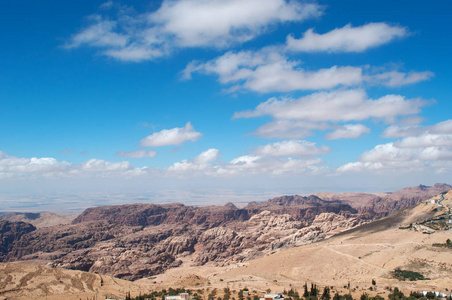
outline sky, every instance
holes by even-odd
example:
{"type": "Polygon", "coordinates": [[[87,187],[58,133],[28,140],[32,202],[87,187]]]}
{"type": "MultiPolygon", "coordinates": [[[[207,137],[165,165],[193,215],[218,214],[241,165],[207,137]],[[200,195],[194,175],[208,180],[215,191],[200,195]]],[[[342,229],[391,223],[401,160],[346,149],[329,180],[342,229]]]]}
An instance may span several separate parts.
{"type": "Polygon", "coordinates": [[[308,194],[318,192],[384,192],[421,184],[432,185],[437,182],[452,183],[452,105],[451,100],[452,4],[449,0],[423,1],[352,0],[336,1],[265,0],[61,1],[50,0],[34,1],[1,1],[0,24],[0,211],[76,211],[90,206],[139,202],[154,203],[178,202],[199,205],[261,201],[284,194],[308,194]]]}

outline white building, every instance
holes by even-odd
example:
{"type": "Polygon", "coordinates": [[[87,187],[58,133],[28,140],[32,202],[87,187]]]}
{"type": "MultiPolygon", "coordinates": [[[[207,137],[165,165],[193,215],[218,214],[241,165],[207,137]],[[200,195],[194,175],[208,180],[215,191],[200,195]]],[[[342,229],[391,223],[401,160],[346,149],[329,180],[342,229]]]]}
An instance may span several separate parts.
{"type": "Polygon", "coordinates": [[[187,293],[181,293],[178,295],[165,296],[165,300],[189,300],[189,294],[187,293]]]}

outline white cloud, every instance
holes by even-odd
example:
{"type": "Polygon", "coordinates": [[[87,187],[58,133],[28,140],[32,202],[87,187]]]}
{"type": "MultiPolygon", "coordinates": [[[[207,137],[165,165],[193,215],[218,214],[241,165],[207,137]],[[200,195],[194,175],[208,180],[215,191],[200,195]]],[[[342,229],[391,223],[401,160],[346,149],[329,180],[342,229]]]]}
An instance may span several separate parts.
{"type": "Polygon", "coordinates": [[[276,119],[287,119],[302,120],[314,122],[327,121],[335,122],[348,121],[357,121],[372,118],[383,119],[391,121],[396,117],[416,114],[420,112],[420,106],[425,105],[425,101],[418,99],[406,99],[402,96],[398,95],[388,95],[374,100],[368,98],[364,90],[358,89],[351,90],[343,90],[327,92],[320,92],[316,93],[296,99],[282,99],[272,98],[258,105],[254,111],[248,111],[236,112],[233,117],[236,118],[248,118],[268,115],[272,116],[276,119]]]}
{"type": "Polygon", "coordinates": [[[168,53],[164,49],[160,49],[148,48],[144,46],[140,45],[131,45],[118,49],[112,49],[106,50],[102,53],[115,59],[123,61],[138,62],[146,60],[150,60],[167,55],[168,53]]]}
{"type": "Polygon", "coordinates": [[[395,146],[394,143],[386,143],[388,144],[377,145],[374,149],[365,152],[360,156],[359,161],[364,162],[372,162],[393,161],[409,161],[413,160],[415,155],[414,151],[407,149],[402,149],[395,146]]]}
{"type": "Polygon", "coordinates": [[[303,156],[318,155],[328,153],[330,150],[330,148],[326,146],[317,147],[315,143],[310,142],[303,140],[285,140],[287,141],[278,142],[257,147],[254,151],[255,154],[261,156],[303,156]]]}
{"type": "Polygon", "coordinates": [[[411,137],[417,137],[424,134],[452,134],[452,120],[447,120],[442,122],[435,124],[431,126],[422,126],[418,124],[402,125],[403,126],[396,125],[392,125],[385,129],[382,136],[386,138],[411,137]]]}
{"type": "Polygon", "coordinates": [[[384,169],[384,165],[382,163],[378,162],[352,162],[354,163],[349,163],[339,167],[337,170],[340,173],[359,173],[365,171],[378,171],[384,169]]]}
{"type": "Polygon", "coordinates": [[[412,72],[406,73],[398,71],[392,70],[394,71],[385,72],[378,74],[371,75],[367,76],[367,80],[372,84],[376,84],[383,85],[391,87],[400,87],[400,86],[412,84],[431,79],[435,74],[429,71],[421,72],[412,72]]]}
{"type": "Polygon", "coordinates": [[[184,160],[177,162],[170,166],[165,169],[170,174],[176,174],[183,175],[186,173],[198,173],[206,175],[211,174],[216,172],[215,167],[212,163],[218,159],[220,155],[219,150],[211,148],[203,152],[196,157],[192,160],[184,160]]]}
{"type": "Polygon", "coordinates": [[[203,164],[217,160],[219,158],[220,154],[218,149],[211,148],[203,152],[194,159],[194,163],[201,164],[203,164]]]}
{"type": "Polygon", "coordinates": [[[396,26],[392,26],[385,23],[370,23],[363,26],[353,27],[349,24],[341,28],[337,28],[324,34],[316,34],[313,29],[307,30],[301,39],[296,39],[290,35],[287,38],[287,49],[292,51],[315,52],[319,51],[336,52],[360,52],[388,43],[394,39],[403,37],[408,34],[408,30],[404,27],[396,26]]]}
{"type": "Polygon", "coordinates": [[[452,123],[450,119],[431,126],[423,127],[419,125],[402,127],[392,126],[385,131],[386,136],[404,137],[399,141],[378,145],[372,149],[361,154],[357,162],[352,162],[338,168],[338,173],[345,172],[386,171],[421,172],[425,170],[435,170],[440,173],[448,172],[452,170],[452,123]]]}
{"type": "Polygon", "coordinates": [[[423,134],[419,136],[406,137],[399,141],[393,143],[389,143],[381,145],[377,145],[374,149],[364,152],[358,160],[367,162],[400,161],[431,160],[452,160],[452,135],[444,134],[445,135],[429,134],[423,134]]]}
{"type": "Polygon", "coordinates": [[[217,58],[205,63],[191,62],[182,73],[184,78],[190,79],[193,72],[201,72],[207,74],[214,74],[219,76],[219,81],[223,84],[237,84],[233,89],[241,88],[259,92],[274,92],[272,91],[285,92],[299,90],[329,89],[338,86],[350,86],[359,84],[363,81],[362,69],[357,67],[345,66],[343,67],[335,66],[328,68],[310,71],[299,68],[300,62],[288,60],[286,57],[280,54],[278,48],[270,47],[257,52],[247,51],[242,51],[237,53],[229,52],[217,58]]]}
{"type": "Polygon", "coordinates": [[[153,147],[165,146],[172,145],[178,145],[182,144],[187,141],[196,142],[202,135],[201,133],[196,131],[193,127],[189,121],[182,129],[178,127],[170,129],[165,129],[161,131],[153,133],[153,134],[146,137],[141,140],[140,146],[153,147]]]}
{"type": "Polygon", "coordinates": [[[232,86],[227,91],[232,92],[243,89],[264,93],[273,92],[286,92],[300,90],[307,90],[328,89],[340,86],[355,86],[365,83],[372,85],[383,85],[391,87],[398,87],[427,80],[435,75],[431,72],[403,72],[396,70],[389,71],[385,68],[344,66],[336,66],[315,70],[301,68],[302,62],[289,59],[283,52],[283,48],[276,46],[271,46],[255,51],[228,52],[218,57],[206,62],[193,61],[188,64],[185,69],[181,72],[183,79],[191,79],[194,73],[199,73],[218,76],[219,83],[232,86]]]}
{"type": "MultiPolygon", "coordinates": [[[[275,0],[164,0],[161,5],[156,11],[139,14],[133,12],[131,8],[119,7],[118,15],[114,18],[97,15],[91,17],[91,25],[72,36],[71,40],[65,45],[69,48],[84,46],[102,48],[102,54],[124,61],[138,61],[154,59],[171,53],[173,49],[185,47],[214,47],[221,48],[251,40],[266,31],[268,27],[279,23],[304,21],[309,18],[320,16],[322,12],[322,7],[313,3],[300,3],[295,1],[275,0]]],[[[110,3],[100,6],[104,10],[116,7],[110,3]]]]}
{"type": "Polygon", "coordinates": [[[235,42],[243,42],[251,39],[262,32],[268,25],[290,21],[299,21],[321,15],[321,8],[315,4],[302,4],[294,1],[274,0],[249,0],[245,1],[239,0],[179,0],[177,1],[164,1],[158,11],[149,15],[149,20],[159,26],[163,32],[175,36],[178,44],[182,46],[212,46],[223,47],[235,42]]]}
{"type": "Polygon", "coordinates": [[[334,131],[327,134],[326,134],[325,138],[328,140],[332,140],[345,138],[352,139],[357,138],[363,134],[365,133],[369,133],[370,129],[367,127],[361,124],[345,124],[334,131]]]}
{"type": "Polygon", "coordinates": [[[388,138],[392,138],[405,137],[415,135],[422,131],[421,130],[419,125],[414,125],[402,126],[396,125],[392,125],[387,128],[383,131],[382,137],[388,138]]]}
{"type": "Polygon", "coordinates": [[[261,174],[280,175],[296,173],[300,174],[301,173],[305,174],[318,172],[321,168],[317,165],[323,164],[323,160],[319,158],[306,159],[292,158],[291,157],[285,158],[267,156],[245,155],[231,160],[229,164],[225,165],[222,169],[218,170],[218,174],[238,175],[245,174],[249,175],[252,174],[263,175],[261,174]]]}
{"type": "Polygon", "coordinates": [[[304,138],[313,135],[313,130],[324,130],[330,128],[331,126],[324,122],[308,122],[301,120],[275,120],[261,126],[255,131],[253,133],[259,137],[268,138],[286,138],[295,139],[304,138]]]}
{"type": "Polygon", "coordinates": [[[23,177],[52,177],[56,178],[67,177],[79,177],[81,178],[93,176],[134,176],[148,174],[147,168],[134,168],[128,161],[113,162],[97,159],[91,159],[80,164],[74,164],[64,161],[58,161],[57,159],[48,157],[40,158],[33,157],[31,158],[21,158],[7,155],[6,153],[0,151],[0,178],[23,177]]]}
{"type": "Polygon", "coordinates": [[[329,147],[316,147],[315,144],[300,140],[298,145],[289,143],[273,144],[268,145],[263,148],[257,148],[253,154],[244,155],[233,159],[229,162],[216,161],[219,157],[219,151],[216,149],[210,149],[202,153],[195,158],[190,160],[183,160],[165,168],[167,176],[201,176],[228,177],[256,175],[265,175],[308,174],[318,172],[323,168],[318,165],[323,163],[323,159],[312,157],[315,155],[325,153],[329,151],[329,147]],[[288,155],[306,156],[304,158],[282,157],[288,155]],[[258,155],[257,152],[262,153],[258,155]]]}
{"type": "Polygon", "coordinates": [[[92,17],[93,24],[88,27],[81,32],[72,36],[71,40],[64,46],[67,48],[76,48],[81,46],[86,45],[94,47],[120,48],[125,47],[129,38],[127,35],[116,33],[114,31],[118,25],[117,26],[117,22],[113,21],[103,20],[102,17],[97,15],[92,17]]]}
{"type": "Polygon", "coordinates": [[[452,134],[452,119],[450,119],[436,124],[430,127],[427,127],[427,130],[432,133],[445,134],[452,134]]]}
{"type": "Polygon", "coordinates": [[[115,155],[120,157],[139,158],[152,158],[156,156],[157,154],[157,152],[152,150],[135,150],[137,151],[132,151],[128,152],[124,151],[117,152],[115,155]]]}
{"type": "Polygon", "coordinates": [[[80,168],[85,171],[94,172],[99,172],[120,171],[130,170],[134,168],[133,167],[128,161],[114,162],[110,162],[105,160],[97,159],[91,159],[87,161],[80,164],[80,168]]]}
{"type": "Polygon", "coordinates": [[[397,147],[404,148],[432,147],[436,147],[445,146],[452,147],[452,134],[437,134],[425,133],[418,136],[414,136],[406,137],[399,142],[396,142],[397,147]]]}

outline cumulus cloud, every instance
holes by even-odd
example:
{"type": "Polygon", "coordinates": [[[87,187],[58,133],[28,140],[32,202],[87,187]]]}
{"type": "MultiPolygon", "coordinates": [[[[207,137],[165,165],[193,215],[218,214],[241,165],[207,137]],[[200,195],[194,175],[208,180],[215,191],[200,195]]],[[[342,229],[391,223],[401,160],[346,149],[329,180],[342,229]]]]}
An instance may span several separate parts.
{"type": "Polygon", "coordinates": [[[175,36],[178,43],[183,46],[204,46],[214,44],[220,47],[225,46],[233,42],[241,42],[249,40],[262,32],[268,25],[278,23],[290,21],[299,21],[322,14],[319,6],[315,4],[302,4],[294,1],[290,2],[282,0],[250,0],[246,1],[236,0],[229,1],[221,0],[180,0],[178,1],[164,1],[158,11],[149,15],[149,20],[159,26],[163,32],[175,36]]]}
{"type": "Polygon", "coordinates": [[[128,152],[124,151],[117,152],[115,155],[120,157],[139,158],[152,158],[156,156],[157,154],[157,152],[152,150],[135,150],[137,151],[132,151],[128,152]]]}
{"type": "MultiPolygon", "coordinates": [[[[117,16],[113,17],[105,15],[96,15],[90,17],[91,24],[73,36],[65,45],[69,48],[74,48],[82,46],[96,47],[102,49],[102,54],[121,60],[132,61],[148,60],[169,54],[174,49],[185,47],[212,47],[223,48],[233,44],[242,43],[252,39],[266,31],[269,26],[280,23],[301,21],[322,15],[322,7],[313,3],[300,3],[295,1],[277,0],[250,0],[246,1],[236,0],[164,0],[161,5],[156,11],[139,14],[133,12],[132,8],[120,7],[117,16]]],[[[114,8],[113,4],[101,6],[104,10],[114,8]]]]}
{"type": "Polygon", "coordinates": [[[74,164],[64,161],[58,161],[57,159],[48,157],[40,158],[33,157],[31,158],[21,158],[7,155],[6,153],[0,151],[0,178],[21,177],[76,177],[116,175],[121,176],[143,175],[147,168],[134,168],[128,161],[114,162],[110,162],[105,160],[95,159],[91,159],[79,164],[74,164]]]}
{"type": "Polygon", "coordinates": [[[408,125],[404,126],[396,125],[392,125],[387,128],[383,131],[382,137],[389,138],[395,138],[411,136],[419,133],[421,130],[419,125],[408,125]]]}
{"type": "Polygon", "coordinates": [[[362,52],[370,48],[373,48],[388,43],[394,39],[404,37],[408,35],[407,28],[399,26],[394,26],[384,23],[371,23],[361,26],[353,27],[349,24],[341,28],[337,28],[329,32],[322,34],[316,34],[312,28],[306,31],[301,39],[297,39],[290,35],[286,38],[287,49],[292,51],[313,52],[321,51],[332,52],[362,52]]]}
{"type": "Polygon", "coordinates": [[[278,142],[257,147],[254,151],[255,155],[266,156],[303,156],[318,155],[328,153],[330,150],[330,148],[326,146],[317,147],[315,143],[303,140],[285,140],[287,141],[278,142]]]}
{"type": "Polygon", "coordinates": [[[211,148],[203,152],[194,159],[194,163],[201,164],[203,164],[217,160],[219,158],[220,154],[218,149],[211,148]]]}
{"type": "Polygon", "coordinates": [[[131,170],[133,167],[130,163],[126,161],[116,162],[110,162],[105,160],[97,159],[91,159],[87,161],[80,164],[80,168],[83,170],[91,172],[99,172],[118,171],[131,170]]]}
{"type": "Polygon", "coordinates": [[[350,86],[359,84],[363,81],[362,69],[358,67],[344,66],[335,66],[313,71],[300,68],[300,62],[290,60],[280,53],[277,48],[269,47],[260,51],[252,52],[254,51],[229,52],[219,57],[205,63],[191,62],[182,73],[185,79],[190,79],[194,72],[200,72],[206,74],[214,74],[219,76],[219,81],[223,84],[235,84],[233,90],[240,88],[260,92],[285,92],[297,90],[305,90],[326,89],[338,86],[350,86]]]}
{"type": "Polygon", "coordinates": [[[216,167],[212,163],[219,158],[220,154],[218,149],[211,148],[205,151],[200,154],[195,158],[191,160],[184,160],[177,162],[170,166],[165,170],[171,174],[175,174],[174,173],[183,175],[183,174],[191,172],[196,172],[207,175],[215,172],[216,167]]]}
{"type": "Polygon", "coordinates": [[[338,168],[338,172],[361,172],[373,170],[405,170],[419,171],[427,168],[445,171],[450,170],[452,166],[452,133],[451,120],[447,120],[431,126],[422,127],[417,126],[407,129],[400,130],[394,126],[389,132],[403,139],[394,142],[378,145],[372,149],[361,154],[357,162],[352,162],[338,168]],[[413,136],[406,136],[409,132],[413,136]]]}
{"type": "Polygon", "coordinates": [[[324,122],[308,122],[301,120],[275,120],[261,126],[253,132],[257,136],[265,138],[284,138],[295,139],[304,138],[313,135],[313,130],[322,130],[329,129],[331,126],[324,122]]]}
{"type": "Polygon", "coordinates": [[[311,158],[307,159],[293,158],[291,157],[285,158],[270,156],[245,155],[235,158],[222,168],[218,170],[218,173],[223,174],[235,175],[244,174],[260,174],[280,175],[296,173],[300,174],[315,173],[320,172],[322,168],[318,165],[323,164],[323,160],[319,158],[311,158]]]}
{"type": "Polygon", "coordinates": [[[398,87],[423,81],[428,80],[435,75],[430,71],[420,72],[405,72],[383,68],[375,68],[348,66],[334,66],[327,68],[312,70],[301,68],[302,62],[290,59],[286,55],[281,47],[274,46],[255,51],[246,51],[234,52],[230,51],[207,62],[191,61],[181,73],[183,79],[191,79],[194,73],[198,73],[218,76],[219,83],[230,86],[228,91],[233,92],[243,89],[262,93],[275,92],[286,92],[300,90],[308,90],[329,89],[340,86],[352,87],[365,83],[372,85],[383,85],[391,87],[398,87]]]}
{"type": "Polygon", "coordinates": [[[327,134],[326,134],[325,138],[328,140],[332,140],[345,138],[352,139],[360,137],[362,134],[371,132],[369,128],[361,124],[345,124],[334,131],[327,134]]]}
{"type": "Polygon", "coordinates": [[[196,131],[189,121],[184,127],[180,128],[178,127],[170,129],[165,129],[161,131],[153,133],[153,134],[146,137],[141,140],[140,146],[151,147],[156,147],[172,145],[180,145],[187,141],[195,142],[203,135],[199,132],[196,131]]]}
{"type": "Polygon", "coordinates": [[[409,137],[418,136],[422,134],[452,134],[452,119],[440,122],[431,126],[422,126],[418,124],[400,125],[392,125],[385,129],[382,136],[386,138],[390,138],[409,137]]]}
{"type": "Polygon", "coordinates": [[[218,161],[219,153],[218,149],[210,149],[205,151],[192,160],[183,160],[165,168],[166,174],[169,176],[203,175],[221,177],[259,175],[266,175],[305,174],[317,173],[321,171],[323,160],[314,156],[318,154],[328,153],[329,148],[324,146],[316,148],[315,144],[305,141],[288,141],[281,143],[275,143],[257,148],[253,153],[237,157],[228,162],[218,161]]]}
{"type": "Polygon", "coordinates": [[[401,149],[395,146],[394,143],[386,143],[388,144],[377,145],[374,149],[365,152],[360,156],[359,160],[363,162],[372,162],[393,161],[408,161],[413,160],[413,156],[414,154],[412,150],[407,150],[401,149]]]}
{"type": "Polygon", "coordinates": [[[418,136],[414,136],[406,137],[400,141],[395,144],[401,148],[410,148],[425,147],[429,147],[452,146],[452,134],[437,134],[425,133],[418,136]]]}
{"type": "Polygon", "coordinates": [[[450,119],[436,124],[430,127],[427,127],[427,130],[432,133],[436,133],[441,134],[441,133],[446,134],[452,134],[452,119],[450,119]]]}
{"type": "Polygon", "coordinates": [[[272,98],[260,104],[252,111],[235,112],[233,118],[248,118],[269,115],[277,119],[289,119],[302,120],[314,122],[325,121],[331,121],[336,122],[345,121],[362,120],[373,118],[391,120],[398,116],[403,116],[416,114],[420,112],[420,107],[427,103],[420,99],[406,99],[402,96],[398,95],[389,95],[376,99],[369,99],[363,89],[354,89],[350,90],[342,90],[327,92],[320,92],[316,93],[296,99],[284,98],[282,99],[272,98]]]}

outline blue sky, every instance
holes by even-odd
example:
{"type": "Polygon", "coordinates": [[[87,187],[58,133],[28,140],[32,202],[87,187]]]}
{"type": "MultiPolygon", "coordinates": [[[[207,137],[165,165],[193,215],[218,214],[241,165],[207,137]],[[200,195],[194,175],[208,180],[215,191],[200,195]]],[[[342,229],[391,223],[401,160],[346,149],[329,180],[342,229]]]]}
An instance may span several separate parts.
{"type": "Polygon", "coordinates": [[[449,1],[381,1],[189,0],[158,1],[4,1],[0,13],[0,99],[1,103],[0,118],[0,198],[5,210],[79,208],[112,202],[149,201],[178,201],[197,204],[251,201],[284,194],[324,191],[388,191],[410,185],[450,182],[452,166],[452,124],[450,92],[452,42],[450,38],[452,5],[449,1]]]}

